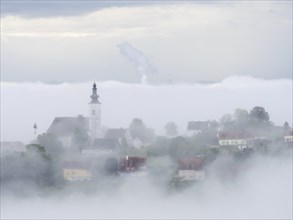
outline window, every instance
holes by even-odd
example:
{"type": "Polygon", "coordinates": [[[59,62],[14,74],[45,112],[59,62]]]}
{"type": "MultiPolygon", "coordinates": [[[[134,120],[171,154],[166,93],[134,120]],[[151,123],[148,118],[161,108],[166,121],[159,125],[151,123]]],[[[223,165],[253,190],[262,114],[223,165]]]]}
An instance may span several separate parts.
{"type": "Polygon", "coordinates": [[[92,110],[92,115],[96,115],[96,110],[92,110]]]}

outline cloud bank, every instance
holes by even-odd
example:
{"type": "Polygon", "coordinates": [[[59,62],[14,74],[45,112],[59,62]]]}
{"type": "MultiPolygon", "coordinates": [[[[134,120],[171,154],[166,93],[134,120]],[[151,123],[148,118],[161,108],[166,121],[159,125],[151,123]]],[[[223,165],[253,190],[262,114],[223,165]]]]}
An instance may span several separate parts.
{"type": "Polygon", "coordinates": [[[1,197],[1,218],[6,219],[269,219],[292,219],[292,157],[287,157],[274,158],[270,157],[263,158],[261,157],[250,159],[246,165],[239,172],[238,177],[233,180],[225,181],[220,178],[209,177],[206,181],[180,192],[167,193],[150,182],[149,178],[135,179],[131,179],[127,180],[117,188],[96,193],[84,194],[77,190],[70,193],[60,193],[42,197],[14,198],[16,197],[1,197]]]}
{"type": "MultiPolygon", "coordinates": [[[[286,120],[292,127],[292,80],[285,79],[273,80],[266,80],[242,76],[232,76],[219,83],[205,84],[188,84],[184,83],[151,85],[133,84],[111,81],[97,82],[98,93],[102,104],[102,125],[108,127],[128,127],[133,118],[141,118],[150,127],[154,128],[157,134],[164,134],[164,127],[168,121],[173,121],[177,124],[180,134],[186,133],[187,122],[191,120],[217,120],[227,113],[233,113],[236,108],[251,110],[254,106],[263,106],[269,114],[272,122],[282,126],[286,120]]],[[[33,123],[38,123],[38,133],[46,132],[55,117],[84,115],[88,116],[88,104],[93,82],[53,84],[35,83],[28,82],[24,83],[1,82],[1,141],[12,141],[17,140],[28,142],[33,139],[33,123]]]]}

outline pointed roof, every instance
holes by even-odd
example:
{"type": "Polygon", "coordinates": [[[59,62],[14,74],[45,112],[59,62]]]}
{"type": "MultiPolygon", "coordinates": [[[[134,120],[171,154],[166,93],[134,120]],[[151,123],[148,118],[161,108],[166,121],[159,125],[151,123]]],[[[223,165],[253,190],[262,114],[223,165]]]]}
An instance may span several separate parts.
{"type": "Polygon", "coordinates": [[[255,137],[251,134],[247,132],[242,132],[232,131],[228,132],[222,131],[220,132],[218,132],[218,139],[220,140],[237,139],[250,139],[255,137]]]}
{"type": "Polygon", "coordinates": [[[94,82],[92,90],[92,95],[90,96],[91,100],[90,104],[91,103],[96,103],[101,104],[98,99],[99,98],[99,94],[98,96],[97,91],[96,85],[94,82]]]}

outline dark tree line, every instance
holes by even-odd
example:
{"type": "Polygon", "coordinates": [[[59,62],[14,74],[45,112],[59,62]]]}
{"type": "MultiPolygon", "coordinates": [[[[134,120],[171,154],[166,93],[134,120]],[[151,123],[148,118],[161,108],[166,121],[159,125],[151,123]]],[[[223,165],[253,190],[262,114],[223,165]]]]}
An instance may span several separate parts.
{"type": "Polygon", "coordinates": [[[5,156],[1,158],[1,175],[0,173],[1,188],[3,191],[7,190],[16,193],[20,194],[24,194],[29,193],[37,189],[41,189],[55,187],[63,185],[63,177],[62,170],[60,164],[49,155],[44,147],[38,144],[31,144],[27,146],[27,151],[22,153],[17,153],[5,156]]]}

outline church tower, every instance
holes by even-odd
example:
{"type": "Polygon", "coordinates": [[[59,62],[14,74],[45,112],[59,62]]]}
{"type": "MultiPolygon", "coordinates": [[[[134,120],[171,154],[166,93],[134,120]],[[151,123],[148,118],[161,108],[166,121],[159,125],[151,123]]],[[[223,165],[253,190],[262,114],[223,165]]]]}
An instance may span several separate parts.
{"type": "Polygon", "coordinates": [[[97,90],[95,82],[93,85],[92,91],[92,95],[90,96],[91,100],[91,101],[89,104],[89,136],[92,142],[95,138],[97,138],[101,137],[101,104],[98,99],[99,97],[98,93],[97,95],[97,90]]]}

